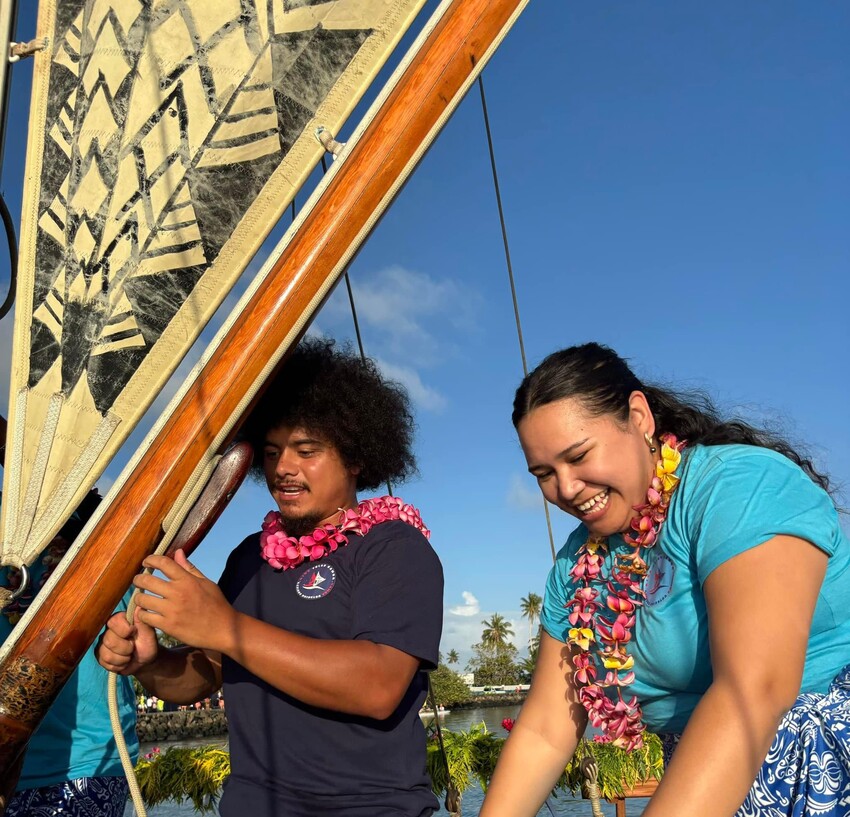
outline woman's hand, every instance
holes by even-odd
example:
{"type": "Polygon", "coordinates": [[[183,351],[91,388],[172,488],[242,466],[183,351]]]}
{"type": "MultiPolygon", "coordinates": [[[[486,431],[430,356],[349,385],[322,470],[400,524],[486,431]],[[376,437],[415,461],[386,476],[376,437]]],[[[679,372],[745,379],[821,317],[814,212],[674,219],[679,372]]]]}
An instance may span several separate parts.
{"type": "Polygon", "coordinates": [[[221,652],[226,652],[236,613],[217,586],[190,563],[181,549],[176,552],[174,559],[159,555],[149,556],[142,564],[147,568],[160,571],[165,578],[144,574],[135,577],[133,584],[144,592],[137,594],[135,601],[139,609],[136,620],[146,625],[159,629],[189,646],[221,652]]]}
{"type": "Polygon", "coordinates": [[[482,817],[531,817],[537,813],[563,772],[586,728],[587,716],[573,683],[570,647],[543,632],[529,695],[503,748],[480,813],[482,817]]]}

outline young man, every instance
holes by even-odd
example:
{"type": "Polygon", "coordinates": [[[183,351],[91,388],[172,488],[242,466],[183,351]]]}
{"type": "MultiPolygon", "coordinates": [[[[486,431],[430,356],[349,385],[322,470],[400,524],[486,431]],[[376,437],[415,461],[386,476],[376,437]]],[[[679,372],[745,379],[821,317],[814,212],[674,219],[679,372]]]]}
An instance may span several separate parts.
{"type": "Polygon", "coordinates": [[[411,447],[413,422],[406,393],[383,380],[372,363],[335,349],[331,341],[308,341],[297,347],[244,427],[279,513],[267,515],[261,535],[253,534],[232,552],[218,586],[207,579],[179,553],[175,560],[152,556],[144,562],[165,577],[137,576],[138,608],[134,627],[119,616],[111,618],[97,653],[106,668],[133,675],[161,698],[183,704],[209,695],[223,685],[227,705],[232,772],[221,800],[221,814],[260,817],[390,817],[431,815],[437,806],[425,770],[425,736],[418,714],[428,684],[422,671],[437,665],[442,609],[442,570],[415,509],[391,498],[357,504],[357,489],[374,489],[387,479],[396,485],[416,469],[411,447]],[[168,651],[156,646],[154,626],[192,646],[168,651]]]}

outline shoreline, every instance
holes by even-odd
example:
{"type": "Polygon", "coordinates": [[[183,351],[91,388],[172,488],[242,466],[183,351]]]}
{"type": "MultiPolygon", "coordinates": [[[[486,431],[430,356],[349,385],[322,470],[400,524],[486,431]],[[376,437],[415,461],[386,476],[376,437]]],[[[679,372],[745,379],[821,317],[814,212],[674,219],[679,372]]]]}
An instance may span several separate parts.
{"type": "MultiPolygon", "coordinates": [[[[151,744],[163,742],[223,736],[227,734],[226,710],[188,710],[172,712],[151,712],[137,714],[136,732],[140,743],[151,744]]],[[[454,703],[446,708],[453,711],[520,705],[525,702],[526,692],[475,696],[465,701],[454,703]]]]}

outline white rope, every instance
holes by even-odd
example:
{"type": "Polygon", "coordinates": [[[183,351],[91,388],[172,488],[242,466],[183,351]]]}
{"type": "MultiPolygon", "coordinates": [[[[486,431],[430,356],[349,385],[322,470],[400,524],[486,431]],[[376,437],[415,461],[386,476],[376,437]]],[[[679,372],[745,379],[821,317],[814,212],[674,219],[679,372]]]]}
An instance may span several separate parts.
{"type": "Polygon", "coordinates": [[[121,418],[110,412],[101,418],[97,428],[76,460],[74,465],[57,488],[51,492],[50,501],[44,506],[31,531],[30,538],[35,542],[43,542],[50,539],[57,531],[50,528],[60,528],[64,517],[64,511],[72,505],[76,507],[76,501],[84,482],[117,428],[121,422],[121,418]]]}
{"type": "Polygon", "coordinates": [[[117,689],[118,675],[109,671],[108,686],[108,702],[110,721],[121,762],[128,784],[131,798],[137,817],[147,817],[145,806],[133,764],[128,751],[121,724],[117,700],[117,689]]]}
{"type": "MultiPolygon", "coordinates": [[[[8,488],[3,502],[4,520],[3,540],[0,544],[0,564],[19,567],[23,564],[19,554],[15,554],[6,546],[5,541],[12,541],[14,532],[17,527],[20,499],[20,484],[23,467],[23,443],[25,432],[27,397],[27,389],[20,389],[15,398],[15,412],[17,422],[12,429],[12,439],[11,446],[7,444],[7,455],[11,452],[11,463],[7,461],[4,475],[8,481],[8,488]]],[[[6,601],[1,605],[5,607],[6,601]]]]}
{"type": "MultiPolygon", "coordinates": [[[[164,554],[179,531],[180,527],[206,485],[221,456],[216,457],[202,461],[189,480],[163,523],[166,532],[154,553],[158,555],[164,554]]],[[[108,707],[113,734],[130,791],[130,795],[137,817],[147,817],[146,809],[132,761],[129,754],[121,725],[117,694],[117,674],[110,672],[108,687],[108,707]]],[[[134,593],[127,608],[127,620],[132,624],[134,617],[136,592],[134,593]]],[[[144,574],[151,574],[153,570],[145,569],[144,574]]]]}
{"type": "Polygon", "coordinates": [[[29,538],[51,451],[65,398],[64,394],[58,392],[51,395],[41,433],[24,499],[12,541],[5,543],[4,547],[16,551],[22,555],[26,552],[25,544],[29,538]]]}

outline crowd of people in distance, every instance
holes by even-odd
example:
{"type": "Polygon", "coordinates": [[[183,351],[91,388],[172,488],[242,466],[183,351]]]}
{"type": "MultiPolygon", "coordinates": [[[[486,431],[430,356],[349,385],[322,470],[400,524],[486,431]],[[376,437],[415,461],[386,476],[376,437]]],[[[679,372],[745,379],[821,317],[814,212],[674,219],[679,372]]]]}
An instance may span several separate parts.
{"type": "Polygon", "coordinates": [[[174,704],[163,700],[153,695],[139,695],[137,702],[137,712],[141,714],[145,713],[196,710],[225,710],[224,695],[219,691],[208,697],[190,704],[174,704]]]}

